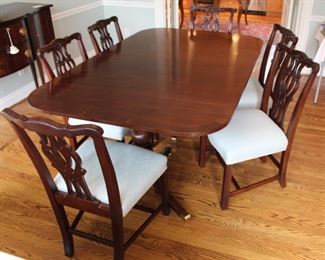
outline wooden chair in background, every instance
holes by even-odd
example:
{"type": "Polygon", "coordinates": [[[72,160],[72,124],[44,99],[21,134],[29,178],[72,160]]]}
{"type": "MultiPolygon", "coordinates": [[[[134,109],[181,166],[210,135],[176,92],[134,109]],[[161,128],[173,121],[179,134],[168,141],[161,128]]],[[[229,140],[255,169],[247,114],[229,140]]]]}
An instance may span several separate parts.
{"type": "MultiPolygon", "coordinates": [[[[65,255],[70,257],[74,256],[74,246],[73,235],[85,238],[114,247],[114,259],[123,259],[124,252],[161,210],[165,215],[169,215],[169,197],[166,174],[167,160],[166,156],[136,146],[102,139],[103,130],[95,125],[85,125],[73,126],[57,123],[49,119],[37,118],[30,118],[20,115],[9,109],[5,109],[2,114],[11,124],[26,150],[38,173],[49,199],[62,235],[65,255]],[[77,225],[85,213],[90,213],[111,219],[113,240],[106,239],[77,229],[77,225]],[[124,242],[123,225],[123,219],[133,207],[151,214],[126,242],[124,242]],[[162,201],[154,210],[137,204],[140,199],[157,180],[162,201]],[[66,142],[66,138],[76,138],[80,136],[85,136],[89,138],[76,150],[66,142]],[[70,225],[65,207],[76,209],[78,212],[70,225]],[[58,171],[57,175],[53,178],[50,172],[49,165],[58,171]],[[31,138],[32,133],[37,133],[31,138]]],[[[165,149],[165,155],[169,153],[171,149],[165,149]]]]}
{"type": "Polygon", "coordinates": [[[90,36],[92,43],[97,54],[103,51],[107,51],[115,44],[111,35],[108,31],[108,28],[113,22],[115,27],[117,37],[119,42],[123,40],[123,37],[117,17],[113,16],[107,19],[103,19],[98,21],[94,24],[88,27],[88,32],[90,36]],[[99,45],[94,32],[97,32],[99,35],[100,47],[99,45]]]}
{"type": "Polygon", "coordinates": [[[52,80],[57,76],[63,75],[65,73],[76,66],[76,64],[70,53],[68,52],[67,45],[71,44],[71,42],[77,42],[82,60],[82,62],[88,60],[88,56],[80,33],[74,33],[69,36],[63,38],[59,38],[55,39],[50,43],[42,48],[38,49],[38,57],[41,63],[45,75],[43,75],[42,80],[42,84],[46,83],[45,82],[44,77],[46,75],[48,80],[52,80]],[[46,54],[52,54],[54,64],[56,72],[56,76],[49,63],[48,58],[46,58],[46,54]]]}
{"type": "MultiPolygon", "coordinates": [[[[80,33],[75,33],[67,37],[59,38],[54,40],[50,43],[42,48],[38,50],[38,57],[42,65],[44,71],[46,75],[49,80],[53,80],[56,76],[49,63],[49,56],[47,56],[52,54],[57,76],[63,75],[65,73],[76,66],[76,64],[69,51],[68,52],[68,48],[72,43],[77,42],[82,60],[84,63],[88,58],[88,56],[82,40],[82,37],[80,33]]],[[[90,123],[99,125],[104,131],[104,137],[105,137],[121,141],[123,140],[125,135],[129,134],[129,130],[130,129],[109,124],[97,123],[90,121],[74,118],[68,118],[64,119],[71,125],[88,124],[90,123]]],[[[80,104],[70,104],[78,106],[80,104]]]]}
{"type": "Polygon", "coordinates": [[[306,99],[319,70],[319,65],[311,60],[303,52],[292,50],[285,45],[280,43],[277,47],[268,78],[264,89],[261,109],[242,109],[236,110],[229,124],[223,129],[208,136],[209,141],[217,152],[218,156],[224,167],[224,173],[221,196],[221,209],[227,209],[229,197],[276,180],[280,182],[281,187],[286,187],[286,173],[290,154],[296,128],[305,103],[306,99]],[[241,188],[233,175],[234,165],[241,162],[266,156],[269,156],[279,170],[277,174],[273,176],[253,184],[241,188]],[[301,82],[302,69],[310,67],[311,73],[307,78],[306,83],[301,82]],[[295,96],[298,96],[293,106],[291,114],[287,111],[288,106],[295,96]],[[268,110],[270,95],[273,101],[270,111],[268,110]],[[273,155],[281,152],[281,159],[279,160],[273,155]],[[287,115],[289,120],[286,128],[284,122],[287,115]],[[231,183],[235,186],[236,190],[230,191],[231,183]]]}
{"type": "Polygon", "coordinates": [[[268,72],[270,67],[271,61],[274,55],[276,38],[280,38],[279,42],[284,44],[290,48],[290,49],[294,49],[298,41],[298,37],[290,30],[278,24],[274,24],[272,32],[268,41],[263,55],[262,62],[260,67],[258,79],[251,77],[248,82],[242,95],[237,108],[260,108],[263,90],[268,72]]]}
{"type": "Polygon", "coordinates": [[[220,13],[229,13],[229,18],[227,27],[227,31],[229,34],[232,30],[233,22],[233,20],[235,9],[234,8],[226,7],[219,7],[218,4],[198,4],[198,0],[194,0],[190,10],[190,30],[194,30],[195,28],[195,23],[196,17],[197,12],[205,12],[206,14],[204,20],[203,26],[204,30],[217,32],[221,28],[219,16],[220,13]]]}
{"type": "Polygon", "coordinates": [[[237,21],[238,29],[240,29],[240,22],[242,13],[244,13],[245,17],[245,22],[247,26],[248,24],[247,16],[248,10],[248,8],[250,4],[250,0],[237,0],[238,2],[238,8],[237,21]]]}

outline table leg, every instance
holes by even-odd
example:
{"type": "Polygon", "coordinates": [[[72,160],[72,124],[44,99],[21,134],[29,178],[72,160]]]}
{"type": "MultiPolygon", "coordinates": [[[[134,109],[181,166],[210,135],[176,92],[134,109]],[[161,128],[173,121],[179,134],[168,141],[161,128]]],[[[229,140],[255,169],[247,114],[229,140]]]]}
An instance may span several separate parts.
{"type": "Polygon", "coordinates": [[[320,73],[319,77],[316,91],[314,99],[314,103],[316,104],[317,102],[319,92],[321,83],[322,76],[324,68],[324,66],[325,62],[322,62],[321,65],[320,73]]]}
{"type": "MultiPolygon", "coordinates": [[[[135,145],[141,146],[141,147],[152,150],[155,145],[156,143],[157,145],[157,135],[155,134],[133,130],[131,131],[132,143],[135,145]]],[[[169,201],[169,205],[172,210],[185,221],[186,220],[188,220],[191,216],[176,200],[172,195],[168,195],[170,196],[169,201]]],[[[171,153],[171,148],[169,147],[165,147],[161,153],[165,155],[165,156],[169,156],[171,153]]],[[[159,185],[155,186],[158,190],[160,189],[159,185]]]]}
{"type": "Polygon", "coordinates": [[[169,200],[169,205],[172,210],[180,217],[185,221],[191,218],[191,214],[188,213],[176,200],[171,194],[169,200]]]}

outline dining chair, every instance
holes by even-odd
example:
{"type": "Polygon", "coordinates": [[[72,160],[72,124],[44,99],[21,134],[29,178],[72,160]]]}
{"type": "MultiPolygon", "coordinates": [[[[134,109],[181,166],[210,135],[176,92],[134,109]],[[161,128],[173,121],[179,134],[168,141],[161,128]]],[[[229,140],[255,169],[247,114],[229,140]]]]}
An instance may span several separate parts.
{"type": "MultiPolygon", "coordinates": [[[[260,68],[258,80],[251,76],[249,79],[237,106],[237,109],[241,109],[260,108],[266,78],[270,67],[271,61],[274,55],[276,45],[274,45],[276,38],[279,38],[279,43],[285,44],[287,46],[291,49],[294,49],[297,43],[298,39],[292,31],[281,26],[282,25],[274,24],[273,29],[267,44],[262,58],[262,62],[260,68]]],[[[207,136],[202,136],[200,139],[199,160],[199,164],[201,167],[205,166],[208,149],[207,136]]],[[[270,106],[272,103],[272,96],[269,104],[270,106]]]]}
{"type": "Polygon", "coordinates": [[[224,171],[221,195],[221,209],[227,209],[228,205],[229,197],[276,180],[280,182],[281,187],[286,187],[286,173],[290,154],[296,128],[305,103],[306,99],[319,70],[319,65],[307,57],[303,52],[292,50],[284,44],[279,43],[276,48],[275,56],[273,60],[263,93],[262,104],[261,109],[244,109],[236,110],[230,122],[226,127],[219,131],[208,135],[209,142],[217,152],[218,156],[224,167],[224,171]],[[278,169],[277,174],[273,176],[247,186],[241,187],[233,176],[234,165],[252,159],[259,158],[269,156],[278,169]],[[311,74],[307,77],[306,81],[301,80],[302,72],[306,68],[311,68],[311,74]],[[269,96],[272,97],[273,102],[269,110],[269,96]],[[279,161],[274,154],[282,154],[279,161]],[[236,189],[230,192],[232,182],[236,189]],[[296,101],[288,108],[291,102],[295,97],[296,101]]]}
{"type": "Polygon", "coordinates": [[[274,55],[275,47],[274,43],[279,37],[279,42],[284,44],[288,46],[289,48],[294,49],[298,41],[298,37],[290,30],[278,24],[274,24],[273,29],[268,41],[262,58],[262,62],[260,67],[258,79],[251,76],[248,81],[244,91],[241,97],[237,108],[260,108],[263,90],[268,72],[270,67],[271,61],[274,55]]]}
{"type": "Polygon", "coordinates": [[[166,172],[167,166],[167,157],[171,148],[166,149],[163,155],[137,146],[103,139],[103,130],[98,126],[92,124],[73,126],[66,124],[60,124],[52,120],[38,117],[29,118],[19,114],[10,109],[5,109],[2,114],[8,120],[18,136],[37,171],[44,187],[54,212],[63,240],[65,255],[70,257],[74,256],[74,244],[73,235],[85,238],[114,247],[114,259],[123,259],[124,252],[156,216],[161,212],[165,215],[169,215],[169,197],[166,172]],[[111,219],[112,231],[112,240],[97,236],[77,228],[77,226],[85,212],[111,219]],[[124,243],[123,220],[133,207],[151,214],[139,228],[124,243]],[[162,202],[154,209],[136,204],[156,181],[159,185],[159,190],[162,202]],[[66,142],[66,138],[75,138],[80,136],[88,136],[87,140],[80,145],[76,150],[66,142]],[[70,222],[67,217],[66,208],[72,208],[76,210],[74,220],[70,222]],[[50,170],[54,168],[58,173],[53,177],[50,170]]]}
{"type": "Polygon", "coordinates": [[[226,31],[230,34],[232,30],[233,20],[235,10],[234,8],[226,7],[219,7],[218,5],[214,4],[198,4],[198,0],[194,0],[192,6],[191,4],[190,13],[190,30],[195,30],[195,22],[197,14],[197,12],[205,12],[206,14],[203,24],[203,29],[208,31],[212,31],[216,32],[220,30],[221,28],[220,22],[218,17],[220,13],[229,13],[229,18],[227,27],[226,31]]]}
{"type": "MultiPolygon", "coordinates": [[[[57,38],[47,45],[40,49],[38,49],[38,57],[42,66],[44,72],[48,79],[52,80],[56,77],[64,74],[77,65],[68,50],[68,46],[70,46],[75,42],[78,44],[81,57],[83,62],[89,59],[82,40],[82,37],[80,33],[76,33],[63,38],[57,38]],[[49,57],[52,53],[55,68],[56,70],[56,76],[49,63],[49,57]]],[[[99,125],[104,131],[104,137],[122,141],[129,132],[128,128],[121,127],[113,125],[100,123],[74,118],[64,118],[70,125],[86,124],[90,123],[99,125]]]]}
{"type": "Polygon", "coordinates": [[[113,23],[115,27],[117,37],[119,42],[123,41],[123,37],[118,20],[117,16],[113,16],[107,19],[103,19],[98,21],[94,24],[88,27],[88,32],[95,50],[96,54],[98,54],[103,51],[107,51],[115,44],[111,35],[108,31],[108,27],[113,23]],[[99,35],[100,47],[97,40],[94,32],[97,32],[99,35]]]}

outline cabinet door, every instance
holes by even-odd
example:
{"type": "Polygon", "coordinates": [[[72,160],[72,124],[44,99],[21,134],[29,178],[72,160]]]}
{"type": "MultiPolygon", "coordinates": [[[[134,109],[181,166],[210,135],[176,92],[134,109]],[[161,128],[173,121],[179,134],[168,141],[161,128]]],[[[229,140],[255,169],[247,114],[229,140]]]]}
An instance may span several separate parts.
{"type": "Polygon", "coordinates": [[[0,27],[0,77],[10,74],[25,67],[30,64],[32,58],[32,53],[30,44],[27,33],[27,29],[25,19],[21,18],[5,24],[0,27]],[[17,48],[18,48],[19,52],[15,54],[10,54],[10,48],[11,44],[8,33],[8,29],[12,40],[12,44],[17,48]]]}

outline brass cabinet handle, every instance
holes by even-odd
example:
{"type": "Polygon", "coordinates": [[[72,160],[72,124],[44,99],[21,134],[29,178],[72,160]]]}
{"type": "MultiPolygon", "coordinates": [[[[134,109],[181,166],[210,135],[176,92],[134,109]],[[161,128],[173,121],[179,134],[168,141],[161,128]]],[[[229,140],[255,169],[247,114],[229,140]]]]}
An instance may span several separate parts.
{"type": "Polygon", "coordinates": [[[27,35],[27,31],[25,27],[23,27],[19,29],[19,31],[20,35],[25,36],[27,35]]]}
{"type": "Polygon", "coordinates": [[[28,58],[30,58],[32,55],[32,53],[30,49],[26,49],[24,53],[24,55],[28,58]]]}

